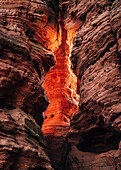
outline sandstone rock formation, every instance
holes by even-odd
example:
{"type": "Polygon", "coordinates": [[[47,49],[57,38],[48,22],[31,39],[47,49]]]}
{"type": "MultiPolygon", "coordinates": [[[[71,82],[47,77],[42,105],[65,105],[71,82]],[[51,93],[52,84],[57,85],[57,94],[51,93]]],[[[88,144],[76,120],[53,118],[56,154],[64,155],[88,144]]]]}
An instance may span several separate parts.
{"type": "Polygon", "coordinates": [[[121,170],[121,109],[120,105],[121,99],[121,84],[120,78],[121,74],[120,70],[121,64],[120,60],[121,52],[121,0],[24,0],[16,1],[14,0],[0,0],[0,84],[0,169],[12,170],[15,169],[25,170],[30,169],[38,169],[77,170],[108,169],[121,170]],[[80,95],[78,108],[77,110],[78,94],[80,95]]]}
{"type": "Polygon", "coordinates": [[[11,109],[13,110],[5,109],[1,109],[0,112],[1,116],[0,123],[0,130],[1,128],[0,137],[0,169],[6,169],[4,170],[12,169],[10,170],[17,169],[52,169],[50,161],[46,153],[47,149],[47,146],[44,137],[40,128],[36,123],[31,115],[27,114],[21,110],[19,109],[11,109]]]}
{"type": "Polygon", "coordinates": [[[72,168],[89,169],[97,169],[101,168],[116,169],[120,169],[121,167],[120,147],[121,131],[121,122],[120,91],[121,87],[120,82],[120,36],[121,22],[119,21],[121,16],[121,9],[120,11],[121,1],[114,1],[113,3],[110,1],[103,0],[101,1],[82,1],[77,4],[77,9],[75,9],[77,12],[76,17],[84,16],[85,20],[83,25],[80,28],[73,40],[73,46],[71,60],[73,64],[73,69],[75,69],[78,76],[81,82],[80,91],[80,95],[79,110],[75,112],[75,113],[71,121],[70,130],[68,139],[70,144],[72,145],[72,149],[69,156],[71,160],[76,159],[76,161],[72,167],[72,168]],[[84,163],[81,165],[82,161],[84,163]],[[76,155],[80,155],[80,157],[76,155]]]}
{"type": "MultiPolygon", "coordinates": [[[[0,3],[0,58],[0,105],[1,109],[0,128],[0,169],[52,169],[50,161],[46,153],[47,147],[42,133],[41,128],[43,121],[43,113],[46,109],[49,103],[49,101],[46,95],[42,86],[43,80],[46,73],[55,62],[54,56],[47,50],[48,40],[49,34],[45,28],[51,26],[48,22],[48,17],[53,15],[49,9],[46,2],[40,1],[26,1],[28,0],[18,1],[12,0],[6,1],[2,0],[0,3]]],[[[56,26],[53,20],[53,30],[56,29],[57,30],[56,26]]],[[[53,41],[53,39],[49,39],[49,41],[53,41]]]]}
{"type": "Polygon", "coordinates": [[[50,104],[46,112],[45,113],[45,118],[43,126],[43,130],[44,134],[57,133],[57,136],[59,132],[57,130],[58,126],[62,126],[63,127],[68,128],[70,124],[70,119],[75,110],[77,109],[78,105],[78,101],[79,97],[76,91],[77,89],[77,78],[70,67],[69,55],[70,49],[68,44],[67,43],[65,37],[66,37],[65,35],[63,39],[63,34],[62,37],[61,44],[59,47],[54,53],[56,58],[56,64],[47,74],[45,78],[44,85],[45,86],[43,86],[48,97],[50,102],[50,104]]]}

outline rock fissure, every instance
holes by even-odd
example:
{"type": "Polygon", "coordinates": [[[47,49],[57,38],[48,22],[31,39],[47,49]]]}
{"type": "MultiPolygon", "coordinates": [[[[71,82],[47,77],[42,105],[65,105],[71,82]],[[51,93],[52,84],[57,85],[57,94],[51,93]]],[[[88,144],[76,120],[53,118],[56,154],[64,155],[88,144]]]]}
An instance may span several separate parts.
{"type": "Polygon", "coordinates": [[[121,170],[121,74],[120,68],[121,64],[120,56],[121,52],[121,0],[23,0],[0,0],[0,19],[0,169],[13,169],[28,170],[32,169],[61,170],[81,170],[114,169],[121,170]]]}

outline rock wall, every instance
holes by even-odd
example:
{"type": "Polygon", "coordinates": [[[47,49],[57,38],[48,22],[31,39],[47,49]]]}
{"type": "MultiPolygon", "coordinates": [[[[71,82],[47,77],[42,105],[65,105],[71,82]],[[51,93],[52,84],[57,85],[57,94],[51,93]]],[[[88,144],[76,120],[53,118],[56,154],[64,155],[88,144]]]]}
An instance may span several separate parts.
{"type": "Polygon", "coordinates": [[[121,87],[120,76],[120,46],[121,22],[119,21],[121,17],[121,9],[120,11],[121,1],[112,1],[102,0],[100,1],[82,1],[78,2],[75,8],[73,4],[72,7],[76,16],[80,18],[80,20],[84,20],[84,23],[80,27],[76,35],[73,40],[73,46],[71,58],[72,66],[79,78],[81,82],[80,91],[80,96],[79,109],[75,113],[71,120],[70,131],[68,135],[68,140],[71,146],[71,150],[69,156],[70,162],[73,162],[71,168],[76,169],[120,169],[121,167],[120,147],[121,131],[121,122],[120,91],[121,87]]]}
{"type": "Polygon", "coordinates": [[[121,87],[120,78],[120,68],[121,64],[120,60],[121,50],[121,0],[63,0],[59,1],[55,0],[22,0],[18,1],[12,0],[1,0],[0,15],[0,111],[0,169],[19,169],[23,170],[32,169],[50,169],[71,170],[82,169],[86,170],[97,169],[121,169],[121,126],[120,91],[121,87]],[[76,87],[80,94],[78,109],[77,108],[78,95],[76,93],[76,87]],[[71,49],[70,61],[73,72],[69,66],[69,54],[71,49]],[[41,128],[44,121],[43,130],[46,138],[44,138],[41,128]],[[45,118],[44,120],[44,112],[46,109],[45,118]],[[71,121],[69,126],[69,120],[71,116],[71,121]],[[43,87],[47,90],[45,93],[43,87]]]}
{"type": "Polygon", "coordinates": [[[46,72],[49,71],[50,67],[55,64],[55,60],[53,55],[49,50],[48,44],[53,42],[57,40],[54,31],[55,29],[57,33],[57,25],[53,14],[51,8],[49,9],[46,1],[32,1],[22,0],[18,1],[12,0],[6,0],[8,1],[1,0],[0,3],[0,77],[0,116],[0,169],[23,169],[53,169],[51,165],[50,161],[46,153],[47,151],[47,147],[41,128],[44,119],[43,112],[48,108],[49,101],[46,95],[42,86],[46,72]],[[52,38],[50,38],[50,32],[46,32],[49,28],[51,32],[52,38]],[[49,24],[49,17],[51,18],[51,22],[49,24]]]}

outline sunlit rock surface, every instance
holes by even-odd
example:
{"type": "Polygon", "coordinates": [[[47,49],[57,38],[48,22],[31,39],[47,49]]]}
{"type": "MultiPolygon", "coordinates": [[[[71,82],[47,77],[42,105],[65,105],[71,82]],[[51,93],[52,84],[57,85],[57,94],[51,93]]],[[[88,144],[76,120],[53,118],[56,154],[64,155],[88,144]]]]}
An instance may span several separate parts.
{"type": "Polygon", "coordinates": [[[64,0],[60,1],[56,0],[23,0],[19,1],[11,0],[1,0],[0,3],[0,109],[0,169],[40,169],[75,170],[80,169],[89,170],[108,169],[121,170],[121,106],[120,108],[121,94],[120,72],[121,64],[120,60],[121,52],[121,0],[64,0]],[[80,97],[78,106],[78,97],[76,89],[80,97]],[[41,125],[45,136],[45,140],[41,129],[41,125]]]}
{"type": "MultiPolygon", "coordinates": [[[[69,127],[70,123],[70,119],[72,115],[77,108],[78,107],[78,103],[79,97],[76,90],[77,90],[77,78],[70,67],[69,54],[69,46],[66,42],[62,44],[61,44],[58,49],[54,52],[56,59],[56,66],[53,67],[45,77],[44,86],[43,86],[48,97],[50,102],[50,104],[46,112],[45,113],[45,118],[43,126],[43,131],[45,135],[53,133],[58,135],[58,130],[56,133],[56,129],[59,127],[60,128],[61,126],[67,128],[69,127]]],[[[60,134],[61,136],[61,132],[59,132],[60,134]]]]}

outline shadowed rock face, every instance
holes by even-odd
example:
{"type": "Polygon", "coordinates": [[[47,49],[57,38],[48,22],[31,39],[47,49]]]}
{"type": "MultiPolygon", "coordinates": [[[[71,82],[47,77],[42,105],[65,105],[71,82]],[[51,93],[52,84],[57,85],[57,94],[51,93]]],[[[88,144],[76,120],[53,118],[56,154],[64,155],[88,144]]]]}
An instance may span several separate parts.
{"type": "MultiPolygon", "coordinates": [[[[55,18],[53,18],[53,14],[54,15],[48,7],[46,1],[26,1],[28,0],[19,1],[11,0],[7,1],[1,0],[0,17],[0,83],[0,109],[1,107],[0,116],[0,169],[52,169],[50,161],[46,153],[47,149],[47,146],[42,133],[41,128],[43,121],[43,112],[48,108],[49,101],[46,95],[42,86],[46,72],[49,71],[50,67],[55,64],[55,60],[53,55],[49,50],[48,41],[54,41],[56,36],[51,39],[49,33],[47,33],[46,27],[50,27],[50,23],[47,21],[50,16],[52,21],[53,30],[57,30],[57,24],[55,24],[55,18]]],[[[51,35],[55,34],[52,31],[51,35]]]]}
{"type": "Polygon", "coordinates": [[[82,142],[80,142],[77,146],[77,148],[81,151],[94,153],[98,153],[97,154],[112,150],[118,149],[121,136],[117,131],[111,131],[105,128],[97,127],[98,128],[93,128],[90,130],[84,133],[82,140],[81,138],[82,142]]]}
{"type": "MultiPolygon", "coordinates": [[[[121,64],[120,60],[121,52],[121,4],[120,0],[66,0],[62,1],[48,0],[23,0],[19,1],[11,0],[1,0],[0,17],[0,109],[0,169],[19,169],[23,170],[30,169],[70,169],[74,170],[79,169],[89,170],[94,169],[114,169],[121,170],[121,109],[120,105],[121,100],[120,69],[121,64]],[[80,83],[80,94],[79,109],[73,113],[66,109],[66,115],[72,116],[69,131],[60,118],[57,125],[56,123],[54,133],[51,133],[51,127],[45,137],[45,141],[41,128],[43,121],[43,112],[47,109],[49,102],[48,98],[42,86],[46,74],[58,61],[59,54],[63,60],[61,60],[64,66],[64,59],[63,52],[69,56],[69,48],[65,48],[66,46],[71,47],[71,63],[73,71],[77,76],[80,83]],[[60,47],[64,46],[64,51],[60,47]]],[[[68,100],[70,103],[70,92],[72,89],[67,94],[66,102],[62,107],[67,107],[68,100]]],[[[51,94],[50,89],[48,84],[47,89],[47,94],[51,94]]],[[[59,74],[62,71],[60,63],[59,74]]],[[[54,66],[53,68],[48,74],[54,71],[54,66]]],[[[66,84],[71,84],[71,82],[66,82],[66,84]]],[[[65,109],[61,108],[62,112],[65,109]]],[[[44,126],[48,126],[46,123],[44,126]]]]}
{"type": "MultiPolygon", "coordinates": [[[[39,2],[24,1],[20,1],[16,3],[16,1],[8,1],[10,2],[2,1],[1,16],[1,32],[0,36],[1,40],[0,42],[1,46],[1,74],[0,103],[2,108],[6,107],[11,109],[17,107],[21,108],[22,110],[35,116],[36,121],[41,122],[40,118],[43,111],[45,111],[47,107],[49,102],[42,86],[43,81],[46,73],[55,62],[54,56],[47,50],[46,51],[47,45],[45,42],[47,42],[41,34],[41,29],[44,29],[46,24],[48,27],[48,19],[49,15],[51,15],[47,6],[46,2],[38,1],[39,2]]],[[[46,31],[42,34],[46,35],[46,31]]]]}
{"type": "Polygon", "coordinates": [[[32,116],[26,113],[19,109],[14,109],[10,110],[6,109],[2,110],[1,108],[0,113],[1,117],[0,122],[0,130],[1,128],[0,137],[0,169],[12,169],[10,170],[17,169],[52,169],[49,158],[45,152],[47,150],[47,146],[44,137],[40,128],[34,120],[32,116]]]}
{"type": "Polygon", "coordinates": [[[121,110],[120,103],[121,99],[120,94],[121,85],[120,78],[120,46],[121,22],[119,21],[121,17],[121,13],[120,9],[121,3],[120,1],[114,1],[113,3],[110,1],[103,0],[101,1],[82,1],[78,3],[75,9],[76,13],[76,17],[81,17],[80,20],[84,17],[84,22],[78,31],[76,35],[73,40],[72,54],[71,56],[72,66],[79,78],[81,82],[80,91],[80,96],[79,109],[74,114],[71,120],[70,130],[68,139],[72,147],[71,154],[69,156],[71,160],[75,157],[76,161],[72,168],[89,169],[107,168],[112,169],[120,169],[121,166],[120,161],[120,150],[121,128],[121,110]],[[80,163],[83,162],[83,165],[80,163]]]}

